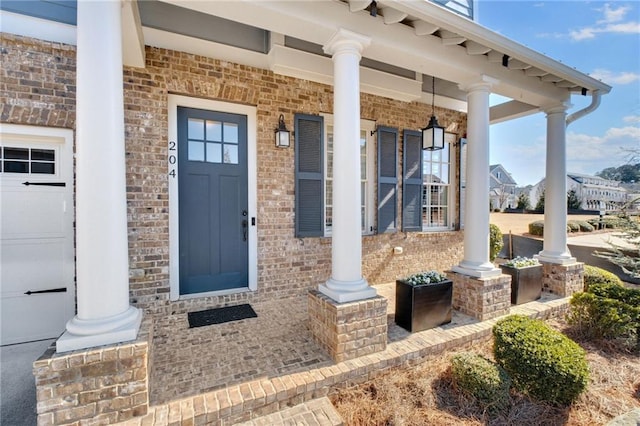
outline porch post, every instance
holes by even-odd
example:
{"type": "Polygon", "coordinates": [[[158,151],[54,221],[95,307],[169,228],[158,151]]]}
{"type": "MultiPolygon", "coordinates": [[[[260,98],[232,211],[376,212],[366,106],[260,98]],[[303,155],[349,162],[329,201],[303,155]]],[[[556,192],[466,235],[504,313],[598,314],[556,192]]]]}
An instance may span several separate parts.
{"type": "Polygon", "coordinates": [[[76,217],[77,315],[67,323],[66,331],[57,342],[57,353],[136,339],[142,316],[141,311],[129,305],[129,284],[124,127],[121,2],[117,0],[102,1],[80,0],[77,5],[77,121],[76,160],[76,217]]]}
{"type": "Polygon", "coordinates": [[[543,249],[537,257],[544,262],[560,264],[571,264],[576,262],[575,258],[571,256],[567,246],[567,236],[566,232],[567,220],[567,183],[566,160],[566,111],[570,105],[562,104],[546,109],[547,125],[546,160],[545,193],[544,236],[543,249]]]}
{"type": "Polygon", "coordinates": [[[464,257],[460,264],[453,267],[453,271],[462,274],[480,278],[497,276],[502,273],[489,261],[489,177],[489,98],[491,86],[497,82],[484,75],[480,80],[460,87],[467,92],[468,107],[467,142],[467,170],[464,242],[464,257]]]}
{"type": "Polygon", "coordinates": [[[340,28],[324,47],[325,52],[332,55],[334,66],[334,111],[333,198],[332,248],[332,277],[323,285],[319,285],[319,291],[339,303],[350,302],[377,296],[376,290],[368,285],[362,274],[361,188],[360,157],[360,99],[359,66],[362,50],[370,44],[370,38],[340,28]]]}

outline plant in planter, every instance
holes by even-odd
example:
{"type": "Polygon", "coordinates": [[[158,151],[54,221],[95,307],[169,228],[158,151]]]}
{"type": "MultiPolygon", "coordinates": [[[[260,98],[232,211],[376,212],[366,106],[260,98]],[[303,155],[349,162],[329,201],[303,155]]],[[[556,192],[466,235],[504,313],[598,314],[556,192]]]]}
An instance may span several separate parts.
{"type": "Polygon", "coordinates": [[[539,299],[541,297],[543,268],[539,261],[533,258],[517,257],[501,265],[502,272],[511,276],[511,303],[516,305],[539,299]]]}
{"type": "Polygon", "coordinates": [[[453,288],[452,281],[442,274],[436,271],[428,271],[415,274],[401,280],[396,280],[395,320],[398,325],[411,332],[426,330],[450,322],[452,313],[452,292],[453,288]]]}

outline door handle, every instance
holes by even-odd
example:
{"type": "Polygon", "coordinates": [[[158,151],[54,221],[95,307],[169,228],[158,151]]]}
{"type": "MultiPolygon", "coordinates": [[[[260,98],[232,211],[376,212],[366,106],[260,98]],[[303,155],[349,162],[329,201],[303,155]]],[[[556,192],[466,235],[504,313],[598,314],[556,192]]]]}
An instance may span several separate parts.
{"type": "Polygon", "coordinates": [[[243,241],[247,241],[248,223],[249,222],[245,219],[242,220],[243,234],[243,241]]]}

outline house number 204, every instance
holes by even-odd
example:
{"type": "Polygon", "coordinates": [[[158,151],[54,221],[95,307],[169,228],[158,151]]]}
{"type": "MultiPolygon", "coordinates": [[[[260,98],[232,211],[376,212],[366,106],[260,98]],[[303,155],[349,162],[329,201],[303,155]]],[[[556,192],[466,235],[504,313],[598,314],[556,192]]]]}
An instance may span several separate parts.
{"type": "Polygon", "coordinates": [[[177,177],[176,176],[176,169],[177,157],[176,153],[177,151],[176,146],[176,142],[174,141],[169,141],[169,154],[168,158],[169,166],[169,175],[173,178],[177,177]]]}

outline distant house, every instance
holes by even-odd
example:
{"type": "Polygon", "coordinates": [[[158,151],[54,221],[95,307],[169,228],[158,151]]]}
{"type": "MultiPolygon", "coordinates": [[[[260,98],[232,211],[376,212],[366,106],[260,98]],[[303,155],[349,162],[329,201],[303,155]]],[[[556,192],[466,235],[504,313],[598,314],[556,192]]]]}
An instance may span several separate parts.
{"type": "Polygon", "coordinates": [[[496,208],[502,210],[506,208],[515,208],[517,204],[516,188],[517,184],[509,172],[500,164],[490,165],[490,179],[489,184],[491,209],[496,208]]]}
{"type": "MultiPolygon", "coordinates": [[[[626,189],[621,186],[619,181],[611,180],[589,175],[573,173],[567,173],[567,191],[574,190],[581,202],[581,208],[585,210],[611,211],[618,210],[627,201],[628,193],[626,189]]],[[[530,192],[530,198],[532,206],[535,206],[545,189],[545,179],[542,179],[540,182],[533,186],[530,192]]]]}

